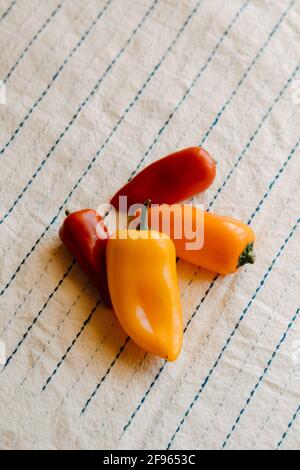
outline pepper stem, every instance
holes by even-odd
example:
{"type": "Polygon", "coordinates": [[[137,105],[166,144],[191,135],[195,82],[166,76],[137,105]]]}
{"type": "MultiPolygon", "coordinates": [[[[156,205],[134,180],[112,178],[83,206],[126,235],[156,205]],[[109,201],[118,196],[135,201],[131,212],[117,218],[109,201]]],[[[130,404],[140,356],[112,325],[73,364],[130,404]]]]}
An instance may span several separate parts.
{"type": "Polygon", "coordinates": [[[240,255],[239,258],[237,267],[240,267],[248,263],[253,264],[255,260],[255,256],[253,250],[254,245],[253,242],[248,244],[240,255]]]}
{"type": "Polygon", "coordinates": [[[148,208],[149,208],[151,204],[151,201],[152,200],[148,199],[144,202],[141,212],[140,222],[140,226],[139,229],[142,230],[148,230],[148,208]]]}
{"type": "Polygon", "coordinates": [[[65,215],[68,216],[70,215],[70,212],[67,208],[65,211],[65,215]]]}

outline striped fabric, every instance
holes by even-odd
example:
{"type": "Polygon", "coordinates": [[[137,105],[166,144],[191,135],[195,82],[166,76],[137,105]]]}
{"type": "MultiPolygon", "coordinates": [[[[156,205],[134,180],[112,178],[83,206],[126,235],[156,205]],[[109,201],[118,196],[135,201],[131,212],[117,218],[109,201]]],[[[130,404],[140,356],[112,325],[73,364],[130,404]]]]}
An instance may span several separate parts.
{"type": "Polygon", "coordinates": [[[46,0],[0,0],[0,241],[0,361],[0,447],[6,449],[36,448],[59,449],[300,449],[300,384],[299,251],[300,61],[300,0],[46,0]],[[58,237],[58,229],[64,217],[64,211],[96,206],[109,200],[113,193],[140,169],[161,156],[190,145],[203,145],[217,160],[217,178],[205,196],[207,209],[237,217],[252,225],[257,235],[256,263],[224,278],[181,261],[177,263],[185,326],[183,351],[177,362],[171,364],[143,352],[122,331],[112,311],[108,310],[58,237]]]}

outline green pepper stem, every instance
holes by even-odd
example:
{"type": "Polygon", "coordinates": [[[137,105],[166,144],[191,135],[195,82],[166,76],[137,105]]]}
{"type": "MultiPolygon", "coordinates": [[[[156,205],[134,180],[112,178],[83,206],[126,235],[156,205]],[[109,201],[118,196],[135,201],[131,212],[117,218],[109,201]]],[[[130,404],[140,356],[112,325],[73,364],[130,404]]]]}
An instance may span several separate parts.
{"type": "Polygon", "coordinates": [[[140,226],[139,229],[142,230],[148,230],[148,208],[149,208],[151,204],[151,201],[152,200],[148,199],[144,202],[141,212],[140,222],[140,226]]]}
{"type": "Polygon", "coordinates": [[[253,264],[255,260],[255,256],[253,250],[254,245],[253,242],[248,244],[240,255],[239,258],[237,267],[240,267],[248,263],[253,264]]]}

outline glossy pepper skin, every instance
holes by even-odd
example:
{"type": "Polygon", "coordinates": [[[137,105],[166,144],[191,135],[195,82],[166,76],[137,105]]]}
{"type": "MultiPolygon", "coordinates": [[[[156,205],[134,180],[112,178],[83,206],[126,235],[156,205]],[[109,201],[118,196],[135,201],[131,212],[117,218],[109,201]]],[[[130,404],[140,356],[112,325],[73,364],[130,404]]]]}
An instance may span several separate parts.
{"type": "Polygon", "coordinates": [[[63,243],[67,246],[74,256],[81,267],[99,291],[101,297],[110,307],[111,305],[107,281],[106,266],[106,250],[109,234],[101,216],[95,210],[89,209],[84,209],[68,214],[59,230],[59,235],[63,243]]]}
{"type": "Polygon", "coordinates": [[[124,330],[133,340],[137,344],[146,351],[173,362],[178,356],[181,350],[183,333],[182,314],[176,269],[176,257],[174,244],[167,235],[152,231],[152,239],[150,239],[148,230],[118,231],[108,242],[107,249],[107,272],[109,289],[114,310],[120,323],[124,330]],[[130,235],[126,240],[120,238],[130,235]]]}
{"type": "MultiPolygon", "coordinates": [[[[253,246],[255,239],[254,231],[249,226],[238,220],[228,217],[218,215],[208,212],[202,212],[204,229],[203,247],[196,250],[187,250],[186,244],[191,241],[184,237],[180,239],[175,239],[174,233],[178,233],[175,229],[176,224],[181,224],[182,233],[184,233],[182,222],[188,217],[193,219],[187,222],[195,225],[196,212],[201,209],[194,207],[184,215],[184,206],[178,205],[174,205],[174,212],[171,212],[170,227],[170,233],[167,234],[173,239],[177,256],[182,259],[193,264],[224,275],[236,272],[241,265],[254,262],[253,246]]],[[[166,204],[159,207],[149,209],[148,214],[148,224],[153,229],[162,230],[162,216],[167,216],[168,208],[166,204]],[[158,221],[158,226],[154,223],[155,219],[158,221]]]]}
{"type": "Polygon", "coordinates": [[[116,193],[110,202],[117,209],[119,209],[119,196],[127,196],[127,203],[128,207],[135,203],[143,204],[145,200],[150,199],[153,204],[173,204],[187,199],[208,188],[214,180],[216,172],[216,164],[214,159],[201,147],[190,147],[167,156],[151,164],[139,173],[128,183],[116,193]]]}

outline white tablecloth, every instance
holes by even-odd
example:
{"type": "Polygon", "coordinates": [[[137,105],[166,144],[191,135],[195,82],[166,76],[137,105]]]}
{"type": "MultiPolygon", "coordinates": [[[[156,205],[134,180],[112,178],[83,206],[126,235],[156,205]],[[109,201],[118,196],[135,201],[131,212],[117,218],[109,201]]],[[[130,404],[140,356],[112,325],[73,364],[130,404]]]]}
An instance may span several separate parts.
{"type": "Polygon", "coordinates": [[[0,447],[7,449],[24,448],[77,449],[105,448],[192,449],[300,448],[300,390],[299,247],[298,211],[299,207],[300,51],[299,43],[300,1],[283,0],[68,0],[0,0],[0,78],[2,82],[0,112],[0,238],[1,242],[0,273],[1,282],[0,349],[6,348],[6,362],[0,373],[0,447]],[[180,261],[178,271],[186,329],[182,354],[177,362],[170,364],[146,354],[125,337],[111,310],[98,303],[98,294],[58,239],[58,229],[64,217],[64,211],[96,206],[108,200],[133,171],[172,151],[201,143],[218,161],[216,180],[206,194],[206,203],[213,211],[234,216],[250,223],[257,235],[256,263],[224,278],[180,261]]]}

